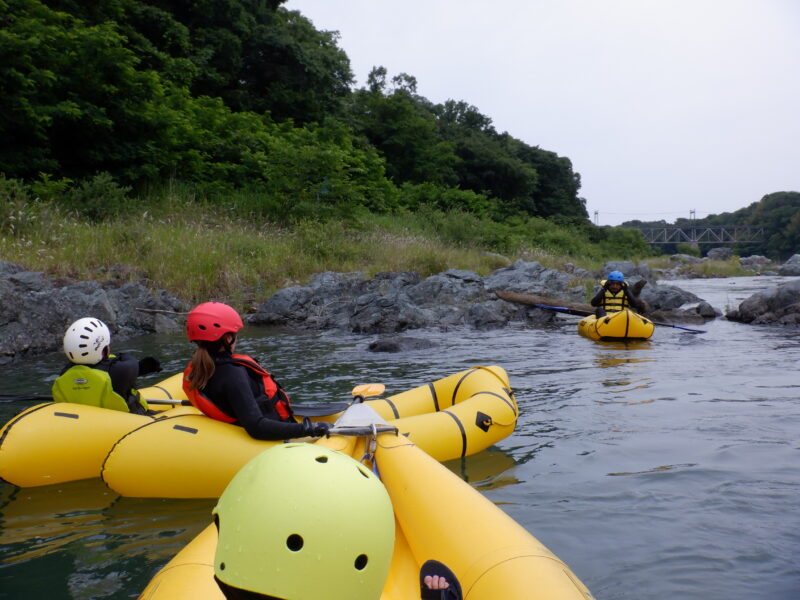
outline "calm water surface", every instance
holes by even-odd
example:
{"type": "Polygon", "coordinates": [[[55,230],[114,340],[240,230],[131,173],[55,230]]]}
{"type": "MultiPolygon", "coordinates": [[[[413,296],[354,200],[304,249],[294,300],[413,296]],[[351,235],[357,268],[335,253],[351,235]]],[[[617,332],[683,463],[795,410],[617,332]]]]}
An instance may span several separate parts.
{"type": "MultiPolygon", "coordinates": [[[[249,328],[240,349],[264,361],[297,400],[345,399],[354,384],[379,381],[393,394],[474,365],[499,364],[509,372],[522,412],[516,432],[493,449],[447,465],[479,489],[568,563],[599,599],[712,599],[800,599],[800,331],[780,328],[751,326],[721,320],[690,326],[708,330],[699,336],[660,326],[650,342],[600,344],[577,336],[574,317],[563,317],[557,324],[537,329],[518,327],[489,332],[463,330],[413,332],[408,335],[436,341],[435,351],[377,355],[366,350],[373,337],[328,333],[300,334],[249,328]]],[[[142,500],[117,497],[97,481],[23,490],[0,483],[0,599],[45,598],[52,600],[135,598],[155,572],[208,523],[213,501],[142,500]]],[[[788,278],[764,277],[674,282],[724,310],[758,290],[788,278]]],[[[46,392],[63,359],[57,353],[0,369],[4,394],[46,392]]],[[[180,336],[149,336],[114,347],[162,356],[166,374],[181,370],[192,349],[180,336]]],[[[0,404],[2,423],[18,411],[19,405],[0,404]]]]}

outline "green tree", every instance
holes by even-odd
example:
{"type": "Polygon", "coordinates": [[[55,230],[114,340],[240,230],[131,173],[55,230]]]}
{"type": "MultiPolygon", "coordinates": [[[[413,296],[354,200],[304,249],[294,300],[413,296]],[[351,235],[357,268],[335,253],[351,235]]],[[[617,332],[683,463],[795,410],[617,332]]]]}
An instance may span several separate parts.
{"type": "Polygon", "coordinates": [[[386,83],[386,68],[379,67],[373,69],[368,77],[366,88],[355,92],[350,101],[348,120],[355,130],[366,138],[386,158],[386,173],[396,184],[426,182],[449,185],[455,182],[453,167],[457,160],[451,145],[439,138],[436,119],[429,109],[429,103],[416,94],[416,79],[406,74],[401,74],[393,78],[391,87],[386,83]]]}
{"type": "Polygon", "coordinates": [[[160,91],[159,77],[153,72],[137,70],[138,59],[125,45],[126,41],[113,22],[88,25],[68,14],[54,11],[37,0],[9,0],[0,7],[0,60],[3,66],[0,73],[0,169],[11,176],[31,177],[42,171],[57,173],[71,177],[88,175],[100,171],[116,171],[122,166],[140,162],[143,144],[153,135],[154,124],[150,117],[150,104],[160,91]]]}

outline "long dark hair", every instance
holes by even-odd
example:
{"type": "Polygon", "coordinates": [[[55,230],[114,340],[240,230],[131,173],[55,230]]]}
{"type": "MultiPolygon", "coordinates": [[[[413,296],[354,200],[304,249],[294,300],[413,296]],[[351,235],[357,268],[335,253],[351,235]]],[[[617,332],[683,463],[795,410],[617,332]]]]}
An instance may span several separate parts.
{"type": "Polygon", "coordinates": [[[235,333],[226,333],[220,339],[213,342],[201,341],[196,341],[197,347],[190,361],[191,369],[188,379],[190,385],[190,389],[196,389],[201,390],[205,388],[215,371],[215,364],[214,357],[223,350],[231,352],[232,346],[236,339],[235,333]]]}

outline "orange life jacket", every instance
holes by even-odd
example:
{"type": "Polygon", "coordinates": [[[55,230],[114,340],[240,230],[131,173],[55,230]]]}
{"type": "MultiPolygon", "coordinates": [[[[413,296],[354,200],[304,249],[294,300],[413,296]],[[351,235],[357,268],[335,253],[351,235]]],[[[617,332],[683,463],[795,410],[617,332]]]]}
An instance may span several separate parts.
{"type": "MultiPolygon", "coordinates": [[[[292,419],[292,412],[288,396],[277,384],[273,377],[250,356],[234,354],[229,362],[244,366],[261,377],[264,390],[266,396],[281,419],[287,421],[292,419]]],[[[191,370],[191,362],[185,369],[183,378],[182,387],[192,405],[206,415],[216,420],[228,423],[236,423],[237,419],[229,415],[222,410],[200,390],[191,388],[189,377],[191,370]]]]}

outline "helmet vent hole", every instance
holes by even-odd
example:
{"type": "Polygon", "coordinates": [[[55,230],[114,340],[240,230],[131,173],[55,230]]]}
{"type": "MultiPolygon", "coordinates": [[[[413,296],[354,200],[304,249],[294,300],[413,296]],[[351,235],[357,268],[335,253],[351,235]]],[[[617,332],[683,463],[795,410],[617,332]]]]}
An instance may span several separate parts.
{"type": "Polygon", "coordinates": [[[226,567],[225,563],[223,562],[221,562],[219,567],[220,571],[224,571],[226,567]]]}
{"type": "Polygon", "coordinates": [[[366,567],[368,562],[368,557],[364,554],[360,554],[355,560],[354,565],[357,570],[361,571],[366,567]]]}
{"type": "Polygon", "coordinates": [[[361,475],[366,478],[369,479],[369,474],[366,470],[361,467],[357,467],[358,470],[361,475]]]}
{"type": "Polygon", "coordinates": [[[328,457],[323,455],[322,456],[318,456],[315,460],[320,463],[327,463],[328,461],[328,457]]]}
{"type": "Polygon", "coordinates": [[[200,324],[198,324],[198,328],[201,330],[205,331],[206,329],[206,327],[204,325],[200,324]]]}
{"type": "Polygon", "coordinates": [[[89,337],[89,336],[83,334],[79,336],[82,339],[87,339],[88,341],[89,337]]]}
{"type": "Polygon", "coordinates": [[[298,534],[291,534],[287,539],[286,544],[290,551],[296,552],[302,549],[304,542],[303,538],[298,534]]]}
{"type": "Polygon", "coordinates": [[[221,326],[220,324],[216,323],[215,323],[212,325],[216,328],[220,328],[221,326]]]}

